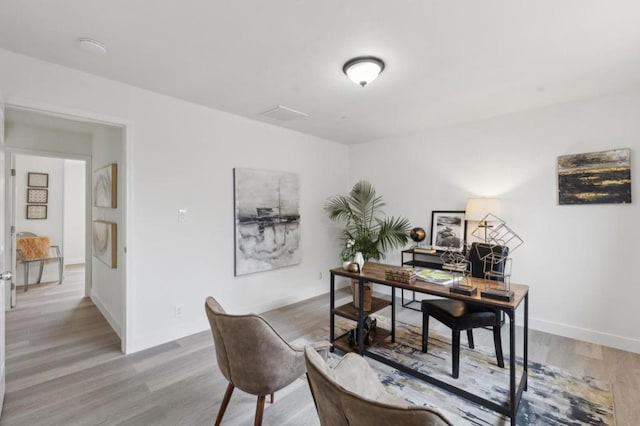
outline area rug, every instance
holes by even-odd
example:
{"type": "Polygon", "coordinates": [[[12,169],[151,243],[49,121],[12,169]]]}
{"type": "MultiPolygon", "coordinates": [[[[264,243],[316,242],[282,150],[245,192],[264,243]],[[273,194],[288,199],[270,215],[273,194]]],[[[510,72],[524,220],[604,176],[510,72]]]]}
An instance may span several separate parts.
{"type": "MultiPolygon", "coordinates": [[[[528,391],[524,391],[517,417],[517,425],[615,425],[613,402],[610,384],[598,379],[573,375],[559,368],[530,361],[528,375],[528,391]]],[[[421,353],[421,328],[396,321],[396,343],[390,343],[390,339],[370,350],[393,360],[500,404],[505,402],[509,393],[509,370],[497,367],[493,348],[477,346],[472,350],[466,348],[465,338],[461,347],[459,380],[451,377],[451,354],[450,337],[430,332],[428,353],[421,353]]],[[[436,407],[456,425],[509,425],[511,420],[499,414],[447,392],[372,359],[366,358],[390,393],[397,395],[416,405],[436,407]]],[[[327,339],[329,329],[322,329],[293,343],[300,344],[327,339]]],[[[346,332],[355,323],[336,317],[336,335],[346,332]]],[[[330,365],[335,365],[341,356],[337,353],[331,354],[328,361],[330,365]]],[[[522,370],[522,360],[516,356],[518,381],[522,370]]],[[[379,326],[385,327],[386,317],[376,316],[379,326]]],[[[504,362],[508,367],[508,356],[504,362]]]]}

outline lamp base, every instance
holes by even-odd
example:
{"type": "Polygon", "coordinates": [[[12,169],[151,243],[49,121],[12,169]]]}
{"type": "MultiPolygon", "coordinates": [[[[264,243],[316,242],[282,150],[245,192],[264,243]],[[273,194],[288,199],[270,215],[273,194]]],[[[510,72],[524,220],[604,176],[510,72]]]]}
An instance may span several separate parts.
{"type": "Polygon", "coordinates": [[[477,294],[477,288],[472,286],[462,285],[452,285],[449,289],[449,293],[454,293],[461,294],[469,296],[473,296],[477,294]]]}
{"type": "Polygon", "coordinates": [[[504,301],[509,301],[513,300],[514,292],[509,290],[499,289],[488,289],[481,292],[481,297],[504,301]]]}

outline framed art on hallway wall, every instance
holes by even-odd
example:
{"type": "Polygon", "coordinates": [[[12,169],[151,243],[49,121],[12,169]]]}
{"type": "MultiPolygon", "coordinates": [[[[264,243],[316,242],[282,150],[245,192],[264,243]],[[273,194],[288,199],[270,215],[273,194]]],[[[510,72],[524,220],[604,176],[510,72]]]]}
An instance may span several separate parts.
{"type": "Polygon", "coordinates": [[[28,182],[27,187],[48,188],[48,173],[42,173],[28,172],[28,182]]]}
{"type": "Polygon", "coordinates": [[[92,234],[93,252],[93,256],[111,268],[117,268],[117,224],[115,223],[103,221],[93,221],[92,234]]]}
{"type": "Polygon", "coordinates": [[[96,170],[93,174],[93,198],[94,206],[98,207],[117,208],[117,164],[114,163],[96,170]]]}
{"type": "Polygon", "coordinates": [[[27,203],[39,203],[46,204],[48,201],[48,189],[36,189],[28,188],[27,191],[27,203]]]}
{"type": "Polygon", "coordinates": [[[47,220],[47,205],[27,205],[26,215],[26,219],[34,219],[47,220]]]}

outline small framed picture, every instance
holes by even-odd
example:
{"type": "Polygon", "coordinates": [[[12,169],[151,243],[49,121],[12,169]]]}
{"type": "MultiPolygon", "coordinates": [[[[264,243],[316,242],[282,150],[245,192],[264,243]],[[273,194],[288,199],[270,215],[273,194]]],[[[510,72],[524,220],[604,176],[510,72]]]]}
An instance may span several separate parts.
{"type": "Polygon", "coordinates": [[[28,185],[26,185],[30,187],[43,188],[48,188],[48,174],[42,173],[28,172],[28,185]]]}
{"type": "Polygon", "coordinates": [[[47,219],[47,206],[45,205],[27,205],[26,218],[27,219],[47,219]]]}
{"type": "Polygon", "coordinates": [[[33,189],[29,188],[27,191],[27,203],[42,203],[46,204],[48,201],[48,189],[33,189]]]}
{"type": "Polygon", "coordinates": [[[431,242],[432,248],[442,251],[449,250],[460,252],[464,250],[464,244],[466,228],[465,211],[432,211],[431,236],[431,242]]]}

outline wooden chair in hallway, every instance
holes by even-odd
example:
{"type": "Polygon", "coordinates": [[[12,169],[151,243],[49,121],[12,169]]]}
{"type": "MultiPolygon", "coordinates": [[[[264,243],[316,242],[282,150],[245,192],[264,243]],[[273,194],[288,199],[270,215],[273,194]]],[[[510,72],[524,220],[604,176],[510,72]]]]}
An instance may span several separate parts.
{"type": "MultiPolygon", "coordinates": [[[[235,387],[258,397],[255,418],[255,425],[261,425],[266,395],[270,395],[273,404],[274,393],[290,384],[306,372],[304,353],[304,349],[291,346],[260,316],[255,314],[239,315],[229,315],[213,297],[207,297],[205,304],[205,309],[211,327],[219,369],[229,382],[215,424],[219,426],[235,387]]],[[[328,342],[322,342],[314,345],[326,355],[330,346],[328,342]]]]}

